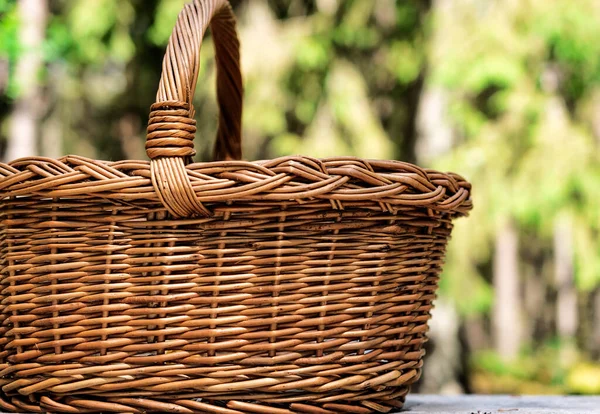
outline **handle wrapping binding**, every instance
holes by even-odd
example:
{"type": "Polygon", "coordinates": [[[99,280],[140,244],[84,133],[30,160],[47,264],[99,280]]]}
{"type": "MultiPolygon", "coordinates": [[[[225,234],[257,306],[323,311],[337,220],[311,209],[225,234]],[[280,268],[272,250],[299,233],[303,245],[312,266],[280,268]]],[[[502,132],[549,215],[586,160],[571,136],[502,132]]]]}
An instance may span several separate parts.
{"type": "Polygon", "coordinates": [[[195,111],[192,103],[199,71],[201,45],[204,33],[210,24],[215,47],[217,74],[217,100],[219,108],[219,121],[213,160],[230,160],[241,159],[241,126],[243,89],[240,68],[239,42],[233,13],[227,0],[196,0],[184,6],[169,40],[162,66],[162,72],[155,102],[151,107],[147,132],[146,151],[151,161],[152,183],[162,202],[174,217],[186,217],[211,214],[197,199],[185,166],[195,154],[193,141],[196,130],[195,111]]]}

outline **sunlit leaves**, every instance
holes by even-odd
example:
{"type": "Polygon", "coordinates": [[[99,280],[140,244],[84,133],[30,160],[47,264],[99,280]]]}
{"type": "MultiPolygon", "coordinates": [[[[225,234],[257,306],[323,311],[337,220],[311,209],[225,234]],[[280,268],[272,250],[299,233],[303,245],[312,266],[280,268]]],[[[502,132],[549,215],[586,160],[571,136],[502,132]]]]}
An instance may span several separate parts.
{"type": "Polygon", "coordinates": [[[0,92],[1,92],[11,97],[15,96],[17,92],[15,83],[12,80],[11,74],[14,69],[14,64],[17,56],[20,50],[20,46],[18,38],[18,20],[16,10],[16,5],[13,1],[7,0],[0,0],[0,14],[3,18],[0,18],[0,60],[4,60],[4,68],[0,68],[0,71],[4,69],[7,73],[0,74],[0,92]],[[5,91],[1,90],[5,87],[5,91]]]}
{"type": "Polygon", "coordinates": [[[424,59],[424,54],[416,49],[414,45],[405,40],[399,40],[391,43],[386,61],[386,66],[389,71],[394,74],[398,81],[403,84],[407,84],[415,80],[423,69],[424,59]]]}
{"type": "Polygon", "coordinates": [[[596,83],[600,82],[600,32],[600,27],[597,23],[600,16],[600,6],[597,1],[589,0],[583,0],[577,3],[577,8],[570,0],[556,0],[552,7],[539,7],[539,13],[532,21],[535,32],[541,36],[545,41],[548,53],[548,60],[557,62],[563,74],[562,92],[571,100],[580,99],[589,89],[590,83],[596,83]]]}
{"type": "Polygon", "coordinates": [[[573,367],[567,377],[566,382],[570,392],[578,394],[584,394],[595,395],[600,394],[600,366],[595,364],[587,363],[579,363],[573,367]]]}
{"type": "MultiPolygon", "coordinates": [[[[585,0],[585,7],[577,7],[569,0],[557,0],[550,8],[547,1],[536,0],[508,3],[494,2],[485,6],[468,0],[460,0],[451,5],[443,4],[435,18],[436,28],[431,55],[431,82],[448,89],[449,109],[455,132],[464,142],[434,164],[439,168],[461,172],[473,183],[475,208],[470,219],[469,231],[456,231],[450,250],[446,273],[449,280],[441,285],[449,292],[459,293],[464,284],[462,275],[468,275],[469,280],[477,280],[476,265],[489,262],[492,253],[484,247],[493,241],[498,217],[507,215],[516,220],[523,231],[533,231],[541,244],[552,239],[555,219],[562,214],[573,214],[575,278],[578,287],[583,290],[594,289],[600,282],[600,221],[599,217],[600,157],[590,129],[582,126],[597,117],[592,109],[579,110],[580,105],[588,105],[587,96],[600,87],[600,52],[599,5],[585,0]]],[[[476,300],[483,304],[486,295],[483,291],[476,295],[476,300]]]]}
{"type": "Polygon", "coordinates": [[[0,14],[2,17],[0,20],[0,57],[5,58],[14,58],[18,50],[18,41],[17,37],[18,19],[16,11],[16,3],[8,0],[0,0],[0,14]]]}
{"type": "Polygon", "coordinates": [[[147,34],[148,38],[157,46],[163,46],[167,44],[170,35],[177,20],[177,17],[186,2],[185,0],[169,0],[165,1],[161,1],[158,5],[156,12],[154,24],[151,27],[147,34]]]}
{"type": "Polygon", "coordinates": [[[330,60],[331,56],[330,44],[325,36],[310,36],[299,39],[299,42],[296,46],[296,62],[302,69],[311,70],[324,69],[330,60]]]}

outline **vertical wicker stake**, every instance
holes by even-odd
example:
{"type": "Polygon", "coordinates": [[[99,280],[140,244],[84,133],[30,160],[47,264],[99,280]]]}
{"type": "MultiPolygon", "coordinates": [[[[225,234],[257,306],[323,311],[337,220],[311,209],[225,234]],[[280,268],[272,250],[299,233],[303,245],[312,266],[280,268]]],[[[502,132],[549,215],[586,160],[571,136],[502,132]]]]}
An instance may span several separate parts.
{"type": "Polygon", "coordinates": [[[244,413],[356,413],[389,412],[401,407],[409,388],[419,377],[429,316],[453,219],[467,214],[471,207],[470,184],[456,174],[425,170],[408,163],[343,157],[323,159],[295,156],[257,162],[241,161],[242,84],[239,67],[239,46],[230,5],[224,0],[196,0],[182,10],[167,48],[156,102],[151,108],[146,149],[151,161],[106,162],[75,156],[54,159],[31,157],[0,165],[0,410],[15,412],[159,412],[239,414],[244,413]],[[215,44],[220,115],[214,163],[191,163],[195,127],[193,101],[202,37],[210,24],[215,44]]]}

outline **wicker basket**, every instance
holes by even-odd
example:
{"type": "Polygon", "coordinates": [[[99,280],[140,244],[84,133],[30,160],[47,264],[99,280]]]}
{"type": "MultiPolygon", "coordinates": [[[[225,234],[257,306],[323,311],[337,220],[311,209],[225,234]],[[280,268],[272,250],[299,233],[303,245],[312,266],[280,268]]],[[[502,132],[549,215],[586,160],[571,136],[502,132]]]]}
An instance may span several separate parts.
{"type": "Polygon", "coordinates": [[[235,161],[241,157],[240,134],[242,92],[237,34],[231,8],[225,0],[196,0],[181,12],[167,49],[156,103],[152,105],[146,146],[150,161],[98,161],[76,156],[54,159],[31,157],[0,165],[1,219],[0,354],[0,410],[19,412],[61,412],[294,413],[387,412],[401,407],[410,385],[419,378],[428,321],[453,218],[465,215],[471,207],[469,183],[458,175],[426,170],[404,162],[365,160],[347,157],[320,159],[297,156],[257,162],[235,161]],[[202,36],[210,21],[216,51],[218,100],[221,112],[214,162],[191,164],[195,123],[191,100],[195,90],[202,36]]]}

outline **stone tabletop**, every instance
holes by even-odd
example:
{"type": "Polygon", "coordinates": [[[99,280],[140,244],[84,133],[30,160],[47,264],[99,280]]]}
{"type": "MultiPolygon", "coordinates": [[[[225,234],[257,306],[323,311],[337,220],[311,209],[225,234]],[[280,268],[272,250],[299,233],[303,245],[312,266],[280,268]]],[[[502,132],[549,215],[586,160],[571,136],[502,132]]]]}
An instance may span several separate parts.
{"type": "MultiPolygon", "coordinates": [[[[600,396],[585,397],[569,396],[497,396],[469,395],[451,396],[433,395],[411,394],[407,399],[404,409],[396,414],[517,414],[600,414],[600,396]]],[[[8,414],[1,411],[0,414],[8,414]]]]}
{"type": "Polygon", "coordinates": [[[530,413],[535,414],[541,413],[546,414],[565,414],[569,413],[586,414],[600,414],[600,396],[585,397],[571,396],[491,396],[473,395],[455,396],[425,395],[413,394],[408,396],[402,414],[424,414],[428,413],[447,414],[520,414],[530,413]]]}

